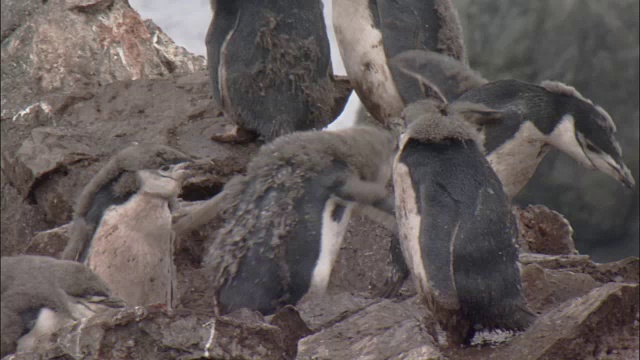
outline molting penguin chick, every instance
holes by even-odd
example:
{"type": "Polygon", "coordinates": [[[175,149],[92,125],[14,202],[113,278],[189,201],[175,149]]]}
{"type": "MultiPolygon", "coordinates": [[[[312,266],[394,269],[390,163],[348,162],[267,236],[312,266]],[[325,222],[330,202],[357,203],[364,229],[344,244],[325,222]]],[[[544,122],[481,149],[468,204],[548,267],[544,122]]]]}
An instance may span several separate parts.
{"type": "Polygon", "coordinates": [[[395,159],[393,173],[396,201],[396,216],[398,220],[402,250],[419,292],[425,298],[429,308],[448,335],[450,344],[469,343],[478,328],[514,330],[523,330],[534,320],[534,315],[527,309],[522,293],[517,251],[514,241],[517,233],[514,219],[500,181],[483,155],[480,140],[473,125],[498,119],[500,114],[484,106],[457,103],[448,106],[432,100],[423,100],[407,107],[402,114],[408,127],[400,142],[400,150],[395,159]]]}
{"type": "Polygon", "coordinates": [[[290,132],[322,128],[332,121],[333,96],[326,96],[332,92],[330,53],[322,11],[321,0],[276,1],[272,0],[212,0],[213,17],[206,38],[207,55],[214,99],[222,108],[225,114],[241,127],[256,132],[267,141],[290,132]]]}
{"type": "Polygon", "coordinates": [[[1,293],[0,303],[1,311],[1,356],[16,351],[29,351],[39,339],[50,335],[67,322],[81,319],[103,310],[125,306],[122,300],[110,296],[111,292],[105,283],[85,266],[74,261],[59,260],[41,256],[18,256],[14,257],[2,257],[0,261],[1,293]]]}
{"type": "Polygon", "coordinates": [[[262,147],[258,155],[248,164],[247,175],[232,179],[222,192],[224,201],[213,201],[227,205],[224,214],[227,220],[210,247],[204,261],[205,266],[209,266],[218,295],[218,312],[225,313],[244,307],[269,314],[286,304],[294,304],[306,293],[321,295],[325,290],[351,214],[356,204],[375,205],[393,212],[393,205],[386,203],[387,196],[386,185],[390,177],[392,159],[397,140],[390,131],[368,127],[356,127],[337,131],[314,131],[290,134],[262,147]]]}
{"type": "Polygon", "coordinates": [[[173,234],[171,226],[171,206],[180,191],[185,167],[190,160],[188,156],[166,146],[154,145],[137,145],[128,148],[115,155],[84,189],[77,203],[70,243],[62,254],[64,258],[77,260],[85,263],[109,284],[114,293],[133,305],[145,305],[155,303],[164,303],[171,308],[173,289],[175,284],[173,264],[173,234]]]}
{"type": "Polygon", "coordinates": [[[456,11],[450,0],[432,0],[428,1],[410,0],[395,1],[383,0],[333,0],[333,23],[341,55],[348,75],[361,101],[376,120],[383,123],[394,117],[398,117],[405,106],[392,79],[392,73],[387,65],[387,59],[393,57],[403,51],[414,49],[424,49],[441,52],[458,60],[465,61],[463,38],[456,11]]]}

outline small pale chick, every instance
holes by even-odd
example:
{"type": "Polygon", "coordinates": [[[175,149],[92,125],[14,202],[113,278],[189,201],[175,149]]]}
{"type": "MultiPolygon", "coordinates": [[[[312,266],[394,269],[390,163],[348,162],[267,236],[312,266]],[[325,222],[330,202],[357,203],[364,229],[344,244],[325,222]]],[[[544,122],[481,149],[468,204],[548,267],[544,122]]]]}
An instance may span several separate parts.
{"type": "Polygon", "coordinates": [[[52,334],[65,324],[84,318],[108,309],[124,307],[125,303],[121,299],[111,296],[111,292],[105,282],[79,262],[62,260],[41,256],[25,256],[2,257],[0,262],[1,293],[0,297],[1,319],[1,344],[0,357],[10,353],[28,351],[39,341],[47,341],[52,334]]]}
{"type": "Polygon", "coordinates": [[[481,142],[474,126],[500,122],[501,113],[482,105],[463,103],[444,104],[435,100],[424,100],[410,105],[402,112],[407,128],[400,141],[400,150],[394,161],[393,179],[395,190],[396,208],[402,251],[420,294],[447,335],[450,345],[469,344],[478,329],[524,330],[536,318],[527,308],[522,292],[517,250],[515,245],[516,227],[509,203],[498,178],[483,155],[481,142]]]}
{"type": "MultiPolygon", "coordinates": [[[[352,212],[359,205],[375,206],[383,211],[393,212],[393,201],[388,198],[386,186],[390,178],[391,164],[398,137],[388,130],[366,127],[358,127],[336,131],[313,131],[296,133],[284,136],[263,147],[249,164],[246,176],[238,176],[227,183],[222,193],[210,201],[199,213],[189,216],[187,222],[200,224],[222,212],[226,222],[212,243],[204,259],[204,265],[210,269],[212,284],[217,290],[218,312],[223,314],[245,307],[269,315],[286,304],[294,304],[306,294],[317,296],[324,294],[352,212]]],[[[179,234],[183,226],[180,220],[175,226],[179,234]]]]}
{"type": "Polygon", "coordinates": [[[503,120],[497,124],[479,128],[486,156],[502,183],[507,194],[511,198],[517,195],[528,182],[550,148],[556,148],[568,154],[585,167],[598,170],[614,178],[627,187],[634,188],[635,181],[623,159],[620,147],[615,137],[616,127],[610,115],[601,107],[596,105],[572,87],[559,82],[544,81],[539,85],[513,80],[501,80],[489,82],[462,63],[453,58],[423,50],[406,51],[390,60],[391,67],[403,75],[396,84],[405,102],[409,103],[427,98],[437,98],[446,102],[462,101],[486,106],[501,112],[503,120]]]}
{"type": "Polygon", "coordinates": [[[191,160],[187,155],[165,146],[155,145],[137,145],[128,148],[115,155],[85,188],[77,203],[71,240],[63,254],[64,258],[74,259],[85,263],[108,284],[115,294],[134,306],[162,303],[171,308],[174,304],[174,298],[176,281],[173,261],[174,239],[171,222],[171,207],[176,203],[186,169],[191,160]]]}
{"type": "Polygon", "coordinates": [[[387,63],[389,59],[406,50],[423,49],[440,52],[461,61],[466,62],[462,31],[457,13],[450,0],[404,0],[400,1],[382,0],[333,0],[333,24],[341,56],[351,83],[366,109],[378,122],[386,124],[390,119],[399,117],[405,105],[394,81],[396,77],[394,70],[389,68],[387,63]]]}

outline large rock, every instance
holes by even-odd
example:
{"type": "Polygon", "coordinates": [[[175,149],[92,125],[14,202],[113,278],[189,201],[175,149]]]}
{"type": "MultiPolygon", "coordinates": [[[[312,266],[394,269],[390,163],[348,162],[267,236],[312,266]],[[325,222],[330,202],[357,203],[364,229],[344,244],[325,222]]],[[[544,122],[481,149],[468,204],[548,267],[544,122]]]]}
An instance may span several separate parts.
{"type": "MultiPolygon", "coordinates": [[[[464,31],[471,66],[489,79],[514,78],[536,83],[548,79],[562,81],[574,86],[586,96],[605,108],[612,116],[618,127],[617,137],[623,149],[623,155],[635,179],[639,178],[639,55],[639,2],[634,0],[487,0],[483,1],[453,0],[459,12],[464,31]]],[[[519,204],[544,204],[566,216],[574,227],[577,246],[581,252],[591,254],[597,261],[606,261],[639,254],[639,218],[638,187],[631,191],[624,188],[610,177],[584,168],[566,155],[554,151],[547,155],[530,183],[516,199],[519,204]]]]}
{"type": "Polygon", "coordinates": [[[498,350],[491,358],[496,359],[606,359],[630,359],[638,355],[637,346],[633,344],[638,338],[639,285],[609,283],[593,290],[585,296],[568,301],[537,320],[528,331],[513,340],[506,348],[498,350]]]}
{"type": "MultiPolygon", "coordinates": [[[[426,308],[415,297],[405,301],[399,302],[383,300],[363,308],[330,327],[301,340],[298,346],[298,359],[419,359],[440,358],[441,354],[435,341],[425,329],[425,325],[422,319],[426,314],[426,308]]],[[[331,301],[326,301],[324,307],[340,307],[343,303],[331,301]]]]}
{"type": "Polygon", "coordinates": [[[298,338],[308,333],[295,309],[287,309],[284,314],[276,314],[269,324],[257,313],[243,312],[219,318],[210,318],[200,314],[182,311],[168,312],[157,306],[149,306],[107,311],[66,326],[59,330],[56,337],[52,339],[41,339],[34,351],[27,353],[19,353],[14,356],[14,360],[49,359],[129,359],[134,360],[159,359],[201,359],[205,358],[226,359],[290,359],[295,357],[298,338]]]}
{"type": "MultiPolygon", "coordinates": [[[[207,71],[202,71],[191,74],[170,76],[166,78],[119,81],[103,86],[92,96],[79,100],[71,95],[52,94],[44,98],[51,103],[54,124],[43,125],[42,117],[28,115],[19,121],[3,121],[2,170],[8,181],[23,198],[37,205],[50,226],[60,226],[70,221],[73,204],[83,187],[114,153],[135,142],[156,143],[168,145],[195,156],[211,159],[212,165],[205,178],[189,179],[182,195],[192,201],[206,199],[220,191],[227,179],[241,171],[257,148],[256,144],[235,145],[218,143],[210,139],[220,126],[229,122],[218,116],[210,100],[207,71]]],[[[25,206],[21,202],[5,205],[8,212],[17,211],[18,207],[25,206]]],[[[5,224],[3,215],[2,229],[4,242],[5,224]]],[[[6,230],[14,228],[15,224],[8,223],[6,230]]]]}
{"type": "MultiPolygon", "coordinates": [[[[4,38],[2,44],[2,119],[19,120],[20,112],[38,102],[42,96],[53,91],[88,91],[117,80],[123,80],[161,77],[173,72],[200,70],[204,68],[204,58],[185,53],[180,60],[169,60],[163,53],[163,46],[157,41],[159,37],[157,31],[152,35],[137,13],[123,0],[51,0],[44,4],[30,16],[16,24],[17,28],[4,38]]],[[[7,10],[21,11],[18,6],[10,6],[7,10]]]]}

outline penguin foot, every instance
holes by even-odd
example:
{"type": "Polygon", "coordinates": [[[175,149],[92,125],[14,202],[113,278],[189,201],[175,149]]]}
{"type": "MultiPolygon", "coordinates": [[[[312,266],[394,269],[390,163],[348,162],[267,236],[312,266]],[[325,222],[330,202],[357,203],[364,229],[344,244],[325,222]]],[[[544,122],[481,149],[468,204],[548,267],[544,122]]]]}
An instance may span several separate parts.
{"type": "Polygon", "coordinates": [[[215,129],[213,133],[210,137],[210,139],[218,142],[227,143],[237,143],[242,144],[252,142],[257,138],[257,134],[251,131],[234,124],[226,124],[220,128],[215,129]]]}

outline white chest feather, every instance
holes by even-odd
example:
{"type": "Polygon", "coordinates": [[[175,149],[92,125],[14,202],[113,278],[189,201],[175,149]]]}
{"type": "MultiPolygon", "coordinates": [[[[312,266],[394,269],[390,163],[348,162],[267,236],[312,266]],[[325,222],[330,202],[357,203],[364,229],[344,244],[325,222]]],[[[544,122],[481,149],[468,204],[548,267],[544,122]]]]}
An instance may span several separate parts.
{"type": "Polygon", "coordinates": [[[320,254],[312,275],[309,291],[310,294],[321,295],[325,293],[330,279],[332,269],[344,238],[354,205],[354,203],[344,201],[332,196],[326,203],[322,216],[322,228],[320,254]],[[332,216],[337,205],[346,207],[339,221],[334,220],[332,216]]]}
{"type": "Polygon", "coordinates": [[[173,284],[173,260],[171,216],[167,200],[162,198],[143,194],[136,194],[126,203],[115,207],[111,207],[106,211],[92,240],[91,248],[86,264],[107,283],[115,295],[121,297],[130,305],[143,305],[168,302],[173,284]]]}
{"type": "Polygon", "coordinates": [[[422,259],[422,251],[419,243],[421,223],[421,217],[418,211],[418,205],[415,191],[414,191],[408,167],[404,164],[396,160],[393,176],[396,204],[396,216],[398,223],[401,247],[408,266],[413,276],[417,288],[421,294],[425,295],[428,291],[427,275],[425,269],[422,259]]]}
{"type": "Polygon", "coordinates": [[[534,173],[547,151],[545,144],[545,136],[531,122],[525,122],[515,136],[493,151],[487,158],[500,180],[507,195],[511,198],[518,194],[527,183],[534,173]]]}
{"type": "Polygon", "coordinates": [[[20,338],[17,343],[17,352],[28,351],[33,348],[38,341],[40,339],[44,340],[50,336],[63,325],[66,321],[70,320],[59,314],[59,313],[48,308],[42,308],[39,313],[34,326],[31,331],[20,338]]]}
{"type": "Polygon", "coordinates": [[[403,103],[393,82],[387,65],[380,31],[375,27],[369,11],[368,0],[333,0],[333,24],[341,55],[347,73],[354,84],[362,100],[375,117],[381,116],[385,119],[399,115],[403,107],[403,103]],[[373,108],[370,104],[376,104],[373,108]]]}

